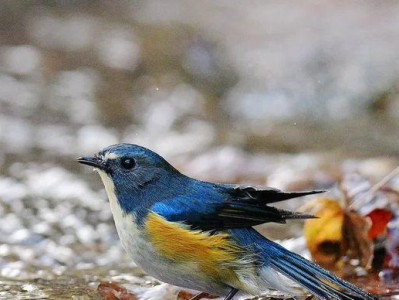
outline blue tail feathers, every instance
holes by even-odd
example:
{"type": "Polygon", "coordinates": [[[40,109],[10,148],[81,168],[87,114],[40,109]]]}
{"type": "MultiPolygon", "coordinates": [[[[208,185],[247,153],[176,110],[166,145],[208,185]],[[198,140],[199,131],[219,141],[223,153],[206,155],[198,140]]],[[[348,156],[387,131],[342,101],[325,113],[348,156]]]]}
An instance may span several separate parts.
{"type": "Polygon", "coordinates": [[[338,300],[375,300],[380,299],[376,296],[372,295],[350,283],[342,279],[295,253],[289,251],[278,244],[263,237],[260,233],[253,229],[246,228],[244,229],[236,229],[228,231],[232,237],[237,240],[239,244],[259,254],[259,258],[265,267],[271,268],[292,280],[319,298],[327,300],[333,299],[338,300]]]}
{"type": "Polygon", "coordinates": [[[379,298],[362,290],[350,283],[345,281],[328,271],[296,254],[289,251],[277,244],[271,241],[265,239],[264,241],[268,244],[268,247],[262,247],[265,251],[267,256],[269,257],[268,261],[272,268],[283,274],[308,290],[316,296],[321,299],[358,300],[356,299],[372,300],[376,300],[379,298]]]}

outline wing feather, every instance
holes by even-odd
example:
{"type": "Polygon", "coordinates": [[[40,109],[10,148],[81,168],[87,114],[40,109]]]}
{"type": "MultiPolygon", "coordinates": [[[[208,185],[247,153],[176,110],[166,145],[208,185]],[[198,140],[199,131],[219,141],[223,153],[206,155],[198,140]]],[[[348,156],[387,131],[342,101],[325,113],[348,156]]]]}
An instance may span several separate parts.
{"type": "Polygon", "coordinates": [[[222,230],[238,228],[250,227],[264,223],[272,222],[277,223],[284,223],[290,219],[303,219],[314,218],[313,215],[279,209],[267,204],[274,203],[290,199],[315,194],[323,192],[321,191],[289,192],[285,192],[275,189],[258,189],[251,187],[242,187],[226,185],[206,184],[203,183],[196,185],[185,194],[163,202],[154,204],[153,211],[161,215],[170,221],[183,222],[192,226],[193,229],[210,230],[222,230]]]}

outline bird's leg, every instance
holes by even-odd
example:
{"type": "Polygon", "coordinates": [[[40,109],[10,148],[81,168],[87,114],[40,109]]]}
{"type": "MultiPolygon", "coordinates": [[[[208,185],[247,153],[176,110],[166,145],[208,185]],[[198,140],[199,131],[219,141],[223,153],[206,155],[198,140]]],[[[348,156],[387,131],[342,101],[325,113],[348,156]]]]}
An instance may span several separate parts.
{"type": "Polygon", "coordinates": [[[238,289],[232,288],[230,292],[228,294],[224,299],[225,300],[231,300],[238,291],[238,289]]]}

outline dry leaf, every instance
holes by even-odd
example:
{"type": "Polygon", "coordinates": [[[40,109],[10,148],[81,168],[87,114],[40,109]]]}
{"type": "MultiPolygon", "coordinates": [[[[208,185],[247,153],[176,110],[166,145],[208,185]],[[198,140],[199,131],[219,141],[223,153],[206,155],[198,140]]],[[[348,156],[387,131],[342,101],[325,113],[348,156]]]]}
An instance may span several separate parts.
{"type": "Polygon", "coordinates": [[[316,199],[311,205],[311,212],[317,216],[317,219],[310,219],[305,222],[304,231],[305,237],[307,242],[307,246],[311,254],[314,261],[324,267],[332,269],[340,259],[342,255],[341,248],[343,228],[344,212],[337,201],[332,199],[316,199]]]}
{"type": "Polygon", "coordinates": [[[372,241],[369,237],[370,222],[370,218],[361,216],[354,212],[345,211],[336,200],[330,199],[317,199],[311,204],[312,212],[319,218],[307,220],[305,223],[304,232],[308,248],[314,261],[326,268],[333,269],[337,268],[341,258],[345,256],[351,258],[359,259],[361,267],[369,268],[373,257],[373,246],[372,241]]]}
{"type": "Polygon", "coordinates": [[[379,237],[386,235],[387,228],[388,222],[392,219],[393,215],[391,211],[384,209],[378,209],[380,208],[372,210],[367,216],[370,218],[371,222],[371,227],[369,231],[368,235],[371,240],[373,240],[379,237]]]}
{"type": "Polygon", "coordinates": [[[342,251],[347,257],[361,260],[359,265],[367,269],[370,269],[373,256],[373,244],[371,239],[369,239],[369,232],[371,225],[371,221],[367,217],[363,217],[354,212],[345,212],[344,216],[343,231],[342,247],[342,251]]]}
{"type": "Polygon", "coordinates": [[[101,282],[98,287],[97,289],[98,291],[105,300],[137,300],[136,296],[128,292],[126,289],[115,283],[109,282],[101,282]]]}

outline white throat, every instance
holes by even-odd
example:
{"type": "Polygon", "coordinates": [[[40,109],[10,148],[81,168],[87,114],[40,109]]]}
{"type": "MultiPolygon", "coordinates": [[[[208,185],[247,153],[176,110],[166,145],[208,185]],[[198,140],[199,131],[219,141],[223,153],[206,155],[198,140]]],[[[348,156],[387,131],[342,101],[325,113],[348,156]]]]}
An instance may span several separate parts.
{"type": "Polygon", "coordinates": [[[111,208],[111,210],[115,220],[115,223],[117,223],[117,218],[122,218],[125,214],[122,210],[119,204],[115,191],[115,186],[112,180],[108,175],[108,174],[101,170],[97,169],[96,170],[99,174],[105,187],[106,192],[108,196],[111,208]]]}

